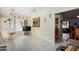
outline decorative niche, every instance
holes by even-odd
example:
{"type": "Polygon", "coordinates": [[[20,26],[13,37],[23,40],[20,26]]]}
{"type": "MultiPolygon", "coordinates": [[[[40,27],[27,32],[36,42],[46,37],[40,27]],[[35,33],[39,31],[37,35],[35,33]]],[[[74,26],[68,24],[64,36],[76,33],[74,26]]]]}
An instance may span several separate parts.
{"type": "Polygon", "coordinates": [[[35,17],[37,18],[33,18],[33,27],[40,27],[40,17],[35,17]]]}

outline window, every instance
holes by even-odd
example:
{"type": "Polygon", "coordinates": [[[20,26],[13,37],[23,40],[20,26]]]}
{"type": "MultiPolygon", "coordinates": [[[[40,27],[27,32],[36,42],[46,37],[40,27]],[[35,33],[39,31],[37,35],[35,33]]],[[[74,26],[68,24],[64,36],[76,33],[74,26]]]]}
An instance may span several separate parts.
{"type": "Polygon", "coordinates": [[[69,21],[63,21],[62,24],[62,28],[69,28],[69,21]]]}

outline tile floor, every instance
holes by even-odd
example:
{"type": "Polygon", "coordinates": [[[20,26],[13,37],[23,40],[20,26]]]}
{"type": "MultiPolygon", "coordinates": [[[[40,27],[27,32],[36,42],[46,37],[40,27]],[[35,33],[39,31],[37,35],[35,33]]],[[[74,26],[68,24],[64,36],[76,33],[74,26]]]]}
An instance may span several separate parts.
{"type": "Polygon", "coordinates": [[[56,46],[51,43],[37,37],[29,34],[30,35],[20,35],[15,37],[15,39],[10,40],[4,44],[0,44],[1,45],[5,46],[6,44],[7,48],[7,51],[52,51],[56,50],[55,47],[56,46]]]}

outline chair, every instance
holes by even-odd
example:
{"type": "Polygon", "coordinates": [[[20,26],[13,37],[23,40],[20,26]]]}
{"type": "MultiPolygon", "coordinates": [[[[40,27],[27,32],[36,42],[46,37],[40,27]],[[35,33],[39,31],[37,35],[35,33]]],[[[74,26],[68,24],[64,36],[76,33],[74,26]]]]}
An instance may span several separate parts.
{"type": "Polygon", "coordinates": [[[3,31],[2,29],[1,34],[1,36],[3,41],[8,41],[9,37],[10,36],[8,31],[3,31]]]}

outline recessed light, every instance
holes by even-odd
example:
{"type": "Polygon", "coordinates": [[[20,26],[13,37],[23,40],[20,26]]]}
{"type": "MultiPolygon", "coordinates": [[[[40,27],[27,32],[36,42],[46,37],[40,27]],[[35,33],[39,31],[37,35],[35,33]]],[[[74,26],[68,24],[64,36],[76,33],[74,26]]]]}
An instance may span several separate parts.
{"type": "Polygon", "coordinates": [[[79,18],[79,15],[76,17],[79,18]]]}

